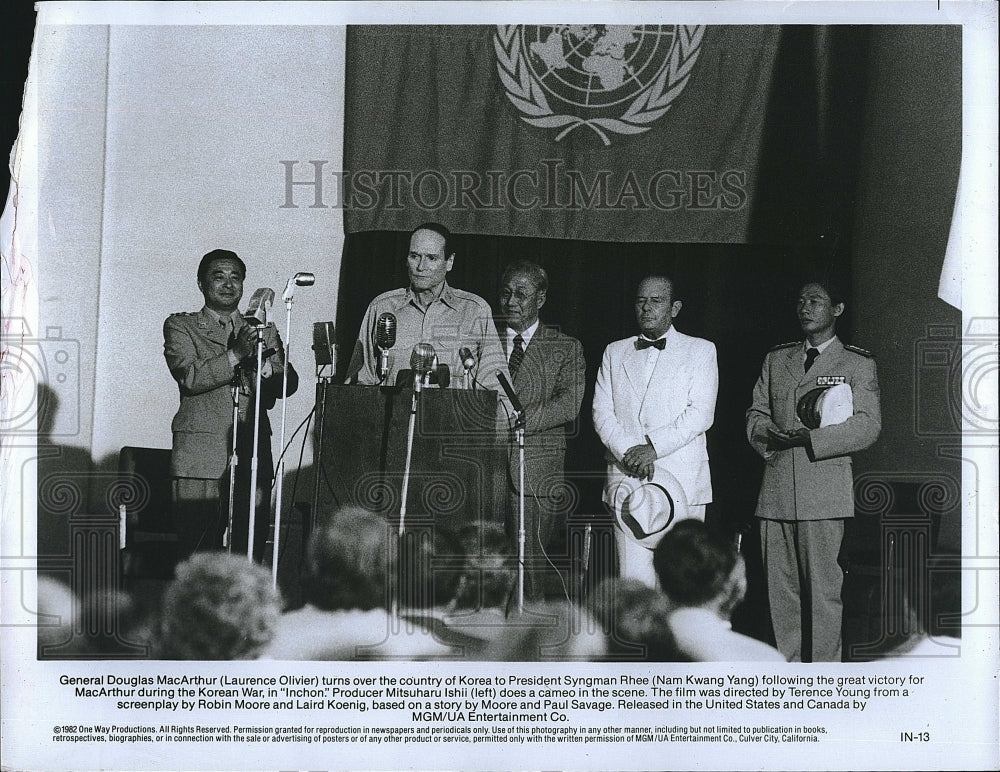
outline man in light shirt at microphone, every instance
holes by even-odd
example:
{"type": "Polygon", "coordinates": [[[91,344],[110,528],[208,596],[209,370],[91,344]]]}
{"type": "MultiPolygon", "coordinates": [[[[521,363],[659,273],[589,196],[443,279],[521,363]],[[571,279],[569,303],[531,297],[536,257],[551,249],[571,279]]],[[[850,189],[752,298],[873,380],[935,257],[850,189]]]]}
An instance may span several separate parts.
{"type": "Polygon", "coordinates": [[[362,385],[394,385],[399,371],[411,368],[411,354],[416,349],[417,359],[423,359],[429,349],[418,344],[430,344],[439,364],[450,367],[452,388],[462,385],[462,374],[467,372],[471,388],[497,391],[502,403],[509,413],[510,407],[497,379],[498,371],[509,377],[506,359],[501,348],[489,304],[479,296],[450,286],[446,279],[455,259],[451,233],[445,226],[437,223],[425,223],[412,230],[407,258],[409,286],[381,294],[370,303],[361,324],[357,346],[363,355],[356,381],[362,385]]]}
{"type": "MultiPolygon", "coordinates": [[[[172,489],[172,517],[178,537],[178,557],[183,560],[196,550],[221,549],[228,522],[229,466],[232,453],[235,387],[237,423],[238,463],[234,511],[234,533],[229,536],[232,552],[247,552],[257,338],[263,336],[265,355],[261,369],[261,409],[258,437],[258,466],[255,526],[255,557],[263,557],[269,524],[272,475],[271,431],[267,412],[282,395],[284,349],[274,324],[267,324],[259,331],[238,312],[246,271],[245,263],[232,251],[219,249],[206,253],[198,267],[198,285],[205,302],[200,312],[172,314],[164,323],[164,357],[179,389],[180,405],[172,424],[173,440],[171,461],[172,489]]],[[[287,389],[289,396],[297,389],[298,377],[293,367],[288,366],[287,389]]]]}

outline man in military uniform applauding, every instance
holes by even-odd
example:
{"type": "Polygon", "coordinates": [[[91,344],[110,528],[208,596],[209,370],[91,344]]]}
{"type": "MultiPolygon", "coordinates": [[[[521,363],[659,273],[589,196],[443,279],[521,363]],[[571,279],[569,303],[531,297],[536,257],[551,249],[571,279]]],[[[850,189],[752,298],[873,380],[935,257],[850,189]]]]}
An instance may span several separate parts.
{"type": "MultiPolygon", "coordinates": [[[[173,523],[178,536],[178,557],[183,560],[196,550],[219,549],[228,523],[229,463],[232,453],[233,431],[236,431],[238,459],[234,507],[234,527],[229,539],[233,551],[247,551],[250,490],[257,335],[262,335],[267,354],[262,365],[255,527],[255,556],[262,557],[269,524],[272,472],[271,433],[267,413],[281,395],[284,364],[283,347],[273,323],[257,330],[238,313],[246,271],[244,262],[232,251],[217,249],[206,254],[199,263],[197,283],[205,304],[199,312],[172,314],[164,323],[164,357],[179,389],[180,405],[172,423],[173,440],[171,462],[173,523]]],[[[288,395],[297,390],[298,376],[289,364],[288,395]]]]}

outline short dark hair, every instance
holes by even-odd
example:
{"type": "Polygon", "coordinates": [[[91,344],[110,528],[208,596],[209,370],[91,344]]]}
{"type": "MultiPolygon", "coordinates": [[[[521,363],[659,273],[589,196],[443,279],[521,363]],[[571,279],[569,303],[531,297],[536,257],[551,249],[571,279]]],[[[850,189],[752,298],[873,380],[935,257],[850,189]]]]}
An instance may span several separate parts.
{"type": "Polygon", "coordinates": [[[675,279],[670,275],[663,273],[654,273],[643,276],[636,286],[636,295],[638,292],[638,288],[644,282],[651,279],[656,279],[664,281],[670,286],[671,294],[671,300],[674,302],[682,300],[681,291],[675,279]]]}
{"type": "Polygon", "coordinates": [[[518,260],[508,265],[505,269],[501,277],[501,284],[505,284],[512,276],[521,275],[527,276],[535,287],[537,292],[544,292],[548,290],[549,283],[547,272],[539,264],[526,260],[518,260]]]}
{"type": "Polygon", "coordinates": [[[846,296],[842,286],[837,280],[827,275],[807,275],[803,280],[799,282],[797,290],[800,293],[803,288],[810,284],[815,284],[823,288],[830,298],[832,304],[835,306],[846,302],[846,296]]]}
{"type": "Polygon", "coordinates": [[[428,230],[434,232],[443,237],[444,241],[444,255],[445,259],[452,255],[454,251],[453,237],[449,229],[442,224],[435,222],[425,222],[412,229],[410,233],[410,239],[417,232],[421,230],[428,230]]]}
{"type": "Polygon", "coordinates": [[[210,263],[215,260],[224,259],[229,259],[235,261],[241,269],[244,279],[246,275],[246,265],[236,253],[229,250],[221,249],[216,249],[207,253],[202,257],[198,267],[198,281],[201,282],[205,281],[210,263]]]}
{"type": "Polygon", "coordinates": [[[505,530],[499,523],[484,522],[475,526],[470,526],[463,535],[462,544],[465,559],[459,584],[454,597],[454,608],[458,610],[477,610],[481,608],[501,607],[506,603],[513,589],[516,576],[515,571],[516,559],[510,552],[505,530]]]}
{"type": "Polygon", "coordinates": [[[393,575],[395,563],[395,539],[389,539],[387,531],[389,524],[385,519],[363,508],[348,505],[336,510],[312,535],[307,546],[302,581],[304,598],[310,605],[323,610],[367,610],[386,607],[389,578],[393,575]]]}
{"type": "Polygon", "coordinates": [[[702,606],[723,594],[738,563],[738,552],[735,545],[709,529],[702,520],[686,519],[679,522],[665,534],[654,550],[653,561],[654,569],[663,590],[674,603],[684,606],[702,606]]]}

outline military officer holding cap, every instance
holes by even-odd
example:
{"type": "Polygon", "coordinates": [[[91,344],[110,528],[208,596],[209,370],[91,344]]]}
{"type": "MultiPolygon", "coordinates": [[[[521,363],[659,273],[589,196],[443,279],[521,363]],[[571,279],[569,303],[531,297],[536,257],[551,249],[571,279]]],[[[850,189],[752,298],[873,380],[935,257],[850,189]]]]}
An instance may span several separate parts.
{"type": "Polygon", "coordinates": [[[843,576],[838,560],[846,519],[854,515],[851,454],[873,445],[882,429],[875,359],[865,350],[843,344],[835,334],[836,322],[845,309],[842,295],[825,279],[805,283],[798,294],[797,313],[806,341],[777,346],[766,355],[745,421],[749,443],[766,461],[756,513],[774,632],[778,649],[788,661],[841,661],[842,588],[843,576]],[[817,388],[849,386],[854,407],[843,420],[824,421],[816,428],[807,428],[797,408],[814,402],[802,398],[817,388]]]}

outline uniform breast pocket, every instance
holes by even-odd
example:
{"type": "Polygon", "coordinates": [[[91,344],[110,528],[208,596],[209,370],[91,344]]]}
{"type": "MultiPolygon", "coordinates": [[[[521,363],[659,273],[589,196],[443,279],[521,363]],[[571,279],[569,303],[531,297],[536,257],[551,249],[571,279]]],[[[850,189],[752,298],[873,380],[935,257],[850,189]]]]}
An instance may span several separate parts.
{"type": "Polygon", "coordinates": [[[814,466],[819,469],[828,470],[832,472],[839,472],[845,469],[850,471],[852,465],[850,457],[845,456],[837,457],[813,462],[814,466]]]}

